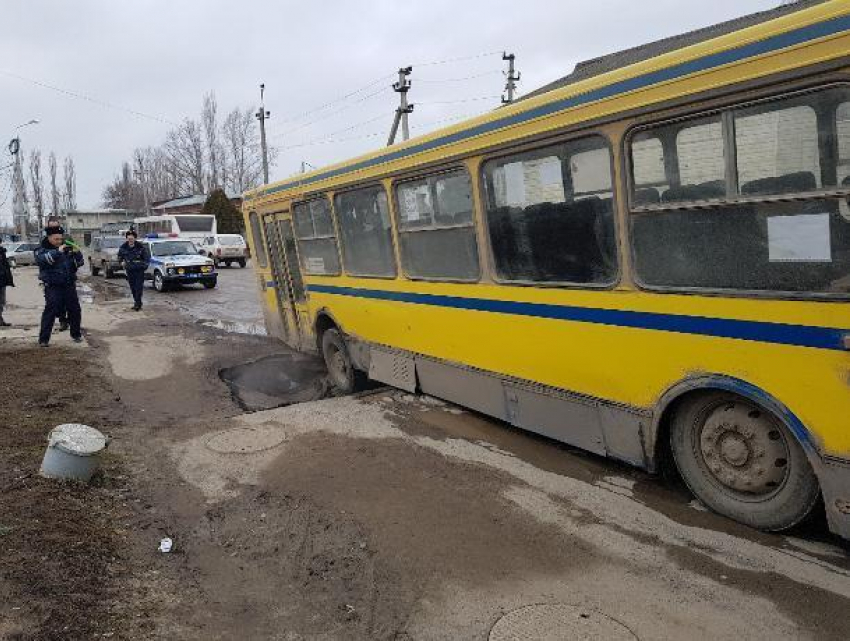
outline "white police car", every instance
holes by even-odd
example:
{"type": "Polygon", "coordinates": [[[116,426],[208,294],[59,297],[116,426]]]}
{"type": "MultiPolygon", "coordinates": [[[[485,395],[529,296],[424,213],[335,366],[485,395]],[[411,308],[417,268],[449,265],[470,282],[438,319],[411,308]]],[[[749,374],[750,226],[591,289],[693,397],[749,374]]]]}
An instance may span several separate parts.
{"type": "Polygon", "coordinates": [[[217,286],[217,274],[213,261],[206,257],[198,254],[198,250],[191,241],[178,238],[170,238],[146,237],[143,241],[150,253],[151,258],[149,266],[146,271],[145,278],[153,281],[153,285],[156,290],[161,292],[166,291],[176,284],[202,283],[205,288],[211,289],[217,286]]]}

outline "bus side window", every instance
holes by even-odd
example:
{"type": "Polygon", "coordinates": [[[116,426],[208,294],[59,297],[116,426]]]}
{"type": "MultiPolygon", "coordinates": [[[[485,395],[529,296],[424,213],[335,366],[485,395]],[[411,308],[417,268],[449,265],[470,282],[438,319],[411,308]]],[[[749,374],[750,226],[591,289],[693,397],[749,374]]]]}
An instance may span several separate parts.
{"type": "Polygon", "coordinates": [[[497,276],[505,281],[594,285],[613,284],[617,274],[616,247],[612,192],[611,157],[606,141],[598,135],[564,144],[488,161],[483,168],[487,193],[487,223],[497,276]]]}
{"type": "Polygon", "coordinates": [[[379,277],[395,277],[397,272],[394,255],[388,204],[386,193],[382,186],[373,186],[341,193],[335,196],[334,206],[340,230],[343,261],[347,272],[356,276],[379,277]]]}
{"type": "Polygon", "coordinates": [[[266,249],[264,243],[257,213],[253,211],[249,215],[249,220],[254,254],[260,266],[264,268],[268,265],[266,249]]]}
{"type": "Polygon", "coordinates": [[[295,236],[298,240],[298,252],[304,273],[319,275],[340,275],[340,263],[336,235],[334,230],[329,201],[325,196],[310,201],[296,204],[293,208],[293,219],[295,236]]]}
{"type": "Polygon", "coordinates": [[[837,162],[837,185],[845,187],[850,187],[850,102],[843,102],[837,107],[836,114],[836,120],[837,148],[838,153],[837,162]]]}
{"type": "Polygon", "coordinates": [[[480,274],[477,243],[473,220],[471,182],[465,169],[402,183],[396,186],[402,263],[406,274],[414,278],[443,279],[472,281],[478,279],[480,274]]]}
{"type": "Polygon", "coordinates": [[[809,293],[850,293],[850,220],[838,198],[821,195],[818,191],[840,188],[850,173],[850,111],[847,107],[850,90],[842,88],[790,96],[729,109],[723,114],[656,126],[633,136],[631,144],[632,170],[631,235],[637,280],[649,287],[809,293]],[[648,138],[677,141],[674,146],[664,145],[665,178],[671,185],[653,208],[639,197],[645,152],[640,146],[648,138]],[[698,208],[689,205],[702,200],[698,208]]]}

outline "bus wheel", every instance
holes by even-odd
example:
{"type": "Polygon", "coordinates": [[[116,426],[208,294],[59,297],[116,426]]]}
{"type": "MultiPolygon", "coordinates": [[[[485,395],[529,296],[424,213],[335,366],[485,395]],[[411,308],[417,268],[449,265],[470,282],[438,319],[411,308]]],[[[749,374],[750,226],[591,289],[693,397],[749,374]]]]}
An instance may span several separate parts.
{"type": "Polygon", "coordinates": [[[343,393],[351,393],[357,388],[360,378],[359,373],[354,367],[344,341],[339,331],[335,327],[325,331],[322,337],[322,352],[329,374],[330,380],[334,388],[343,393]]]}
{"type": "Polygon", "coordinates": [[[93,263],[91,259],[89,259],[89,264],[90,272],[92,276],[98,276],[100,272],[100,269],[93,263]]]}
{"type": "Polygon", "coordinates": [[[673,415],[670,438],[672,451],[678,470],[692,492],[712,510],[755,528],[768,531],[784,530],[801,522],[811,513],[819,497],[819,487],[816,477],[802,448],[782,421],[771,413],[737,395],[717,392],[686,399],[673,415]]]}

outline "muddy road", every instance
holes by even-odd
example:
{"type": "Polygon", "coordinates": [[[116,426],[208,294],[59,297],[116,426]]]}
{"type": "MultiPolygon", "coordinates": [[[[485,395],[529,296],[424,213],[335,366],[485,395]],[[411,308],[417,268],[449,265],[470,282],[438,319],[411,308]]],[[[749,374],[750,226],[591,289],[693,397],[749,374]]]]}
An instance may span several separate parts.
{"type": "Polygon", "coordinates": [[[572,638],[706,639],[777,638],[844,639],[850,626],[850,560],[819,522],[785,535],[762,535],[707,512],[680,488],[640,472],[513,429],[439,401],[380,388],[356,396],[331,397],[317,359],[293,353],[256,332],[258,313],[250,270],[224,270],[217,291],[179,291],[160,297],[147,290],[145,311],[131,313],[121,283],[91,279],[83,320],[89,332],[85,346],[72,346],[60,336],[48,351],[32,348],[39,293],[24,275],[7,316],[17,325],[0,340],[0,439],[0,639],[549,639],[572,638]],[[59,422],[84,422],[113,436],[102,474],[90,488],[49,483],[36,475],[47,432],[59,422]],[[161,537],[175,541],[171,554],[157,552],[161,537]]]}

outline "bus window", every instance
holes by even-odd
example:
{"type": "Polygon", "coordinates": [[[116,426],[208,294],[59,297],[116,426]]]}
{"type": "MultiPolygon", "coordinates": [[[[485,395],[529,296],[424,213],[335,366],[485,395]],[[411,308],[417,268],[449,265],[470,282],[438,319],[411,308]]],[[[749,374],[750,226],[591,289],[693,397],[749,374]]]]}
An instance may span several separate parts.
{"type": "Polygon", "coordinates": [[[718,189],[711,192],[710,197],[725,197],[725,161],[722,126],[720,118],[713,118],[680,129],[676,136],[676,150],[680,184],[685,185],[716,185],[718,189]]]}
{"type": "Polygon", "coordinates": [[[265,247],[257,213],[255,212],[250,212],[249,217],[249,221],[251,230],[251,234],[253,242],[253,250],[256,255],[257,260],[261,267],[267,267],[268,261],[265,247]]]}
{"type": "Polygon", "coordinates": [[[336,236],[334,231],[330,205],[326,197],[322,197],[303,203],[296,204],[293,208],[294,231],[298,241],[299,254],[302,268],[307,274],[326,275],[340,275],[340,264],[336,236]]]}
{"type": "Polygon", "coordinates": [[[347,273],[358,276],[393,277],[397,274],[395,263],[387,198],[383,187],[373,186],[342,193],[335,197],[334,206],[340,230],[343,261],[347,273]]]}
{"type": "Polygon", "coordinates": [[[633,186],[632,201],[634,206],[707,200],[726,197],[725,170],[725,161],[722,124],[719,116],[671,124],[636,135],[632,148],[633,186]]]}
{"type": "Polygon", "coordinates": [[[635,206],[656,204],[660,202],[660,194],[669,188],[665,173],[663,147],[660,139],[650,134],[642,132],[634,136],[632,144],[632,174],[634,183],[633,202],[635,206]]]}
{"type": "Polygon", "coordinates": [[[837,107],[836,114],[836,131],[838,139],[837,144],[838,149],[837,180],[837,185],[850,187],[850,102],[844,102],[837,107]]]}
{"type": "Polygon", "coordinates": [[[600,137],[593,137],[490,161],[483,166],[487,193],[487,217],[491,246],[498,278],[504,281],[606,285],[613,282],[617,274],[612,196],[611,160],[606,141],[600,137]]]}
{"type": "MultiPolygon", "coordinates": [[[[841,89],[797,96],[730,110],[721,118],[700,119],[660,126],[640,134],[665,140],[671,127],[678,129],[676,152],[665,160],[667,175],[674,183],[655,209],[645,209],[635,196],[639,185],[633,176],[632,244],[638,281],[649,287],[836,294],[850,294],[850,219],[841,200],[817,195],[816,190],[838,186],[850,172],[842,170],[842,118],[849,91],[841,89]],[[719,178],[722,159],[738,158],[733,171],[727,171],[729,180],[719,178]],[[687,201],[712,199],[711,207],[687,208],[687,201]],[[723,126],[734,125],[735,136],[723,135],[723,126]],[[777,196],[795,194],[792,202],[777,202],[777,196]],[[735,145],[734,149],[723,149],[724,142],[735,145]],[[704,127],[685,138],[686,132],[704,127]]],[[[639,160],[631,151],[635,177],[639,160]]]]}
{"type": "Polygon", "coordinates": [[[803,105],[784,108],[779,103],[768,106],[760,106],[735,115],[738,181],[741,194],[754,195],[812,191],[821,186],[821,173],[819,159],[817,116],[812,106],[803,105]]]}
{"type": "Polygon", "coordinates": [[[209,215],[175,215],[173,218],[179,228],[176,232],[213,232],[214,217],[209,215]]]}
{"type": "Polygon", "coordinates": [[[406,274],[413,278],[442,279],[471,281],[479,278],[479,265],[477,244],[473,222],[471,182],[465,169],[399,184],[396,188],[402,263],[406,274]]]}

